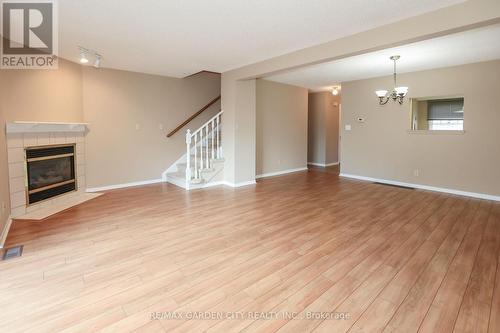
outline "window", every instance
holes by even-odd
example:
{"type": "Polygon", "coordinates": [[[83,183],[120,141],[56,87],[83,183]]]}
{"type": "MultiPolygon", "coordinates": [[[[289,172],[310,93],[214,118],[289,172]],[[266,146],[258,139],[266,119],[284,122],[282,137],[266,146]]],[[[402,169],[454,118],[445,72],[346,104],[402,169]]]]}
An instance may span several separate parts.
{"type": "Polygon", "coordinates": [[[448,130],[457,131],[462,131],[464,128],[464,98],[449,98],[447,99],[412,100],[412,130],[446,131],[448,130]]]}

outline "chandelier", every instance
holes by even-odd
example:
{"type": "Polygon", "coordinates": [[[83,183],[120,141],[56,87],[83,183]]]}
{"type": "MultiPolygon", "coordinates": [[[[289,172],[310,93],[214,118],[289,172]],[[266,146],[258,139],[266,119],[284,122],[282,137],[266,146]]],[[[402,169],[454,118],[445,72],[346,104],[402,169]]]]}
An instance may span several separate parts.
{"type": "Polygon", "coordinates": [[[405,97],[408,91],[408,87],[402,87],[404,86],[397,87],[396,61],[401,57],[398,55],[394,55],[389,58],[394,62],[394,71],[393,75],[394,81],[394,89],[388,94],[388,90],[379,90],[375,91],[375,93],[379,99],[379,105],[386,105],[391,98],[395,103],[396,101],[400,104],[403,104],[405,97]]]}

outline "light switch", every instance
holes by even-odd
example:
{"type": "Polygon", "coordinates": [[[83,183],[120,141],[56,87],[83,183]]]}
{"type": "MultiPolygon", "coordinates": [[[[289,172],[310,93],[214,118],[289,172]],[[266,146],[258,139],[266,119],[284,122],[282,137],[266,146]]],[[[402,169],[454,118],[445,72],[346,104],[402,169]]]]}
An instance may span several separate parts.
{"type": "Polygon", "coordinates": [[[347,131],[351,131],[351,126],[352,125],[348,124],[346,125],[345,126],[345,130],[347,131]]]}

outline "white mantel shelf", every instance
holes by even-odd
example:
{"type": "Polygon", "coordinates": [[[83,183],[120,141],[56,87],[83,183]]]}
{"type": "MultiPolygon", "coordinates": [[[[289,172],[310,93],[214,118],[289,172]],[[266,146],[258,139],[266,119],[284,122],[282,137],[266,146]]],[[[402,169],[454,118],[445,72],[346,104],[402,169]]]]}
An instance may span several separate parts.
{"type": "Polygon", "coordinates": [[[6,133],[31,133],[64,132],[85,132],[87,128],[88,123],[74,123],[52,122],[43,122],[21,121],[14,121],[6,124],[6,133]]]}

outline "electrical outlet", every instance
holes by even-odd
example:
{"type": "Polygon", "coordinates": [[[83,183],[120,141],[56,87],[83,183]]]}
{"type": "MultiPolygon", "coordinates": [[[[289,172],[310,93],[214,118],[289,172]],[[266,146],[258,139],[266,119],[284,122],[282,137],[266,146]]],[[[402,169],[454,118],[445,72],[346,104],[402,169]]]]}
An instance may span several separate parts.
{"type": "Polygon", "coordinates": [[[420,170],[418,169],[414,169],[413,174],[415,177],[419,177],[420,173],[420,170]]]}
{"type": "Polygon", "coordinates": [[[351,131],[351,126],[352,125],[348,124],[346,125],[345,126],[345,130],[347,131],[351,131]]]}

